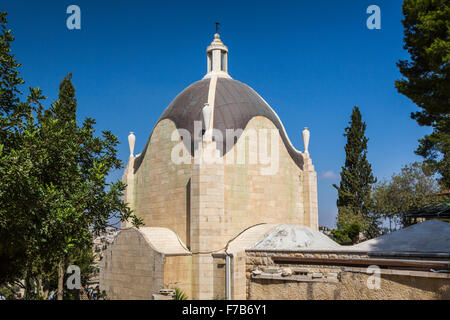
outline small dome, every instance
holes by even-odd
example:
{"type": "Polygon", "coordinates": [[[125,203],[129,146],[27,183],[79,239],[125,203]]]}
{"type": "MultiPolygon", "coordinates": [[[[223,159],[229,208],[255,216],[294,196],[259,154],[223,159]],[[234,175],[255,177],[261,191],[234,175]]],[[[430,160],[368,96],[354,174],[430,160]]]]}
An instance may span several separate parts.
{"type": "Polygon", "coordinates": [[[295,224],[284,224],[278,226],[267,235],[264,239],[257,243],[254,247],[256,249],[279,250],[312,249],[310,248],[319,249],[337,249],[342,247],[324,234],[316,230],[303,226],[295,224]]]}

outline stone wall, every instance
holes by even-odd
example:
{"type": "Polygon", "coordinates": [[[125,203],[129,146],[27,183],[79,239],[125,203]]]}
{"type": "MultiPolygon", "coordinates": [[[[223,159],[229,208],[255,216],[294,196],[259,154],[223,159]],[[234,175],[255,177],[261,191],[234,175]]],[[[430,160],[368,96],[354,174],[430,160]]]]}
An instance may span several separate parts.
{"type": "Polygon", "coordinates": [[[226,262],[223,256],[213,256],[213,275],[214,273],[213,280],[213,298],[219,300],[225,299],[226,295],[226,262]]]}
{"type": "Polygon", "coordinates": [[[178,288],[186,294],[189,300],[193,298],[192,279],[192,256],[165,256],[165,261],[163,269],[164,288],[173,289],[178,288]]]}
{"type": "Polygon", "coordinates": [[[106,249],[100,265],[100,286],[101,290],[105,290],[109,299],[115,300],[126,299],[152,299],[152,294],[157,293],[164,288],[164,258],[162,254],[152,249],[139,232],[134,229],[122,230],[111,245],[106,249]]]}
{"type": "Polygon", "coordinates": [[[235,300],[244,300],[247,298],[246,295],[246,256],[244,251],[243,251],[233,254],[231,269],[232,274],[231,275],[231,298],[235,300]]]}
{"type": "MultiPolygon", "coordinates": [[[[171,159],[172,151],[181,141],[174,123],[167,119],[158,123],[154,129],[138,170],[132,177],[125,174],[126,181],[133,182],[133,186],[127,190],[126,197],[137,215],[143,218],[146,227],[163,227],[174,231],[189,248],[193,254],[188,268],[191,279],[188,290],[193,298],[214,298],[217,292],[213,264],[213,259],[209,253],[224,248],[228,241],[246,228],[261,223],[293,223],[307,226],[317,229],[317,196],[315,171],[310,160],[307,172],[303,173],[290,156],[278,132],[275,137],[278,141],[277,152],[278,168],[274,174],[264,175],[261,171],[268,168],[271,164],[249,163],[249,155],[260,160],[256,144],[249,144],[242,136],[224,158],[224,164],[175,164],[171,159]],[[228,161],[231,156],[238,160],[238,150],[242,144],[244,148],[246,158],[243,164],[228,161]],[[172,141],[171,136],[175,132],[176,141],[172,141]]],[[[271,130],[277,130],[275,125],[265,117],[255,117],[248,122],[243,134],[252,130],[257,134],[259,129],[266,129],[268,143],[266,156],[271,154],[271,130]]],[[[239,257],[234,265],[236,276],[232,286],[236,297],[245,298],[245,257],[239,257]]]]}
{"type": "Polygon", "coordinates": [[[149,300],[153,299],[152,294],[156,294],[162,289],[171,289],[178,288],[182,290],[189,298],[193,298],[192,285],[192,256],[184,254],[180,255],[174,254],[165,254],[155,250],[154,244],[150,244],[141,231],[130,227],[130,229],[122,230],[111,245],[105,250],[103,258],[100,264],[100,284],[101,290],[105,290],[109,299],[128,299],[149,300]]]}
{"type": "Polygon", "coordinates": [[[450,279],[415,275],[395,275],[381,274],[381,285],[380,289],[368,289],[367,285],[370,275],[359,272],[342,272],[340,275],[340,281],[335,283],[331,282],[302,282],[286,280],[260,279],[250,279],[248,299],[256,300],[261,299],[302,300],[415,300],[424,299],[428,300],[441,299],[450,299],[450,279]]]}
{"type": "Polygon", "coordinates": [[[246,263],[247,293],[247,299],[320,300],[373,300],[396,299],[450,299],[450,274],[421,271],[394,269],[380,269],[380,287],[370,288],[368,284],[373,283],[373,275],[367,272],[367,268],[353,267],[351,263],[351,259],[370,259],[366,253],[324,252],[316,252],[248,251],[246,263]],[[349,265],[318,265],[299,263],[278,265],[271,259],[275,256],[298,257],[330,259],[349,259],[349,265]]]}
{"type": "MultiPolygon", "coordinates": [[[[314,167],[307,161],[308,172],[303,173],[290,156],[280,136],[278,134],[278,171],[273,175],[262,175],[261,170],[268,167],[268,164],[248,164],[249,154],[258,159],[257,150],[248,143],[250,139],[241,137],[235,145],[224,157],[223,180],[223,203],[222,211],[225,217],[217,217],[217,223],[223,224],[222,244],[247,227],[260,223],[295,223],[317,229],[317,188],[314,167]],[[236,164],[240,144],[244,144],[246,160],[244,164],[236,164]],[[232,164],[226,164],[230,157],[234,157],[232,164]]],[[[174,231],[186,244],[190,245],[192,233],[198,232],[198,226],[193,220],[192,211],[201,199],[190,188],[196,187],[191,184],[194,164],[176,164],[171,161],[171,151],[181,141],[171,141],[171,136],[176,129],[175,124],[167,119],[158,123],[154,129],[141,165],[133,178],[134,182],[131,206],[137,215],[142,217],[146,226],[168,228],[174,231]],[[186,233],[192,228],[191,235],[186,233]]],[[[259,116],[251,119],[244,130],[244,134],[250,130],[267,129],[268,144],[267,154],[271,155],[270,130],[277,128],[268,118],[259,116]]],[[[217,177],[203,174],[201,182],[212,184],[217,181],[217,177]]],[[[205,194],[212,198],[220,196],[217,194],[205,194]]],[[[207,201],[205,196],[202,201],[207,201]]]]}
{"type": "MultiPolygon", "coordinates": [[[[259,163],[253,164],[249,163],[249,155],[258,160],[258,151],[251,142],[251,137],[244,137],[246,133],[253,129],[256,133],[261,129],[267,129],[267,155],[271,155],[271,140],[270,131],[278,129],[271,121],[264,117],[259,116],[251,119],[248,123],[243,134],[235,145],[225,156],[226,164],[231,156],[237,162],[240,144],[244,144],[246,160],[244,164],[225,165],[225,174],[224,178],[225,188],[225,236],[229,239],[245,228],[260,223],[293,223],[303,225],[317,229],[314,223],[317,219],[317,206],[310,211],[305,211],[304,200],[303,172],[295,163],[290,156],[279,134],[278,135],[278,152],[279,158],[278,171],[272,175],[263,175],[261,170],[270,166],[259,163]]],[[[317,190],[313,189],[309,192],[317,196],[317,190]]],[[[314,185],[308,182],[308,187],[314,185]]]]}
{"type": "MultiPolygon", "coordinates": [[[[222,249],[225,245],[226,241],[223,230],[224,230],[224,168],[222,164],[210,163],[204,161],[200,164],[195,164],[192,171],[191,186],[191,250],[194,254],[193,261],[193,290],[195,299],[210,299],[214,298],[214,275],[213,258],[211,253],[222,249]]],[[[216,150],[216,142],[204,140],[202,143],[202,150],[216,150]]]]}
{"type": "Polygon", "coordinates": [[[176,164],[171,161],[171,153],[173,149],[181,140],[175,125],[171,120],[165,119],[157,124],[153,131],[151,138],[142,162],[134,177],[134,191],[132,207],[135,211],[136,215],[142,218],[146,226],[153,227],[165,227],[174,231],[180,238],[185,243],[189,245],[187,235],[187,223],[186,225],[188,210],[187,191],[189,187],[189,180],[191,176],[191,164],[176,164]],[[176,141],[171,141],[171,136],[174,131],[179,139],[176,141]]]}

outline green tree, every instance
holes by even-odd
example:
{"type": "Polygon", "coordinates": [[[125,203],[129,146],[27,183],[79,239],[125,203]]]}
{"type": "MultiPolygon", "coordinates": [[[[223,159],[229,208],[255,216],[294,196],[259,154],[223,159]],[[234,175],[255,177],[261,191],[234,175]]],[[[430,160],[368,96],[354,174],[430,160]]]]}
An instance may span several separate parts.
{"type": "MultiPolygon", "coordinates": [[[[372,173],[371,166],[367,159],[367,145],[368,139],[365,135],[366,125],[362,118],[359,108],[355,106],[352,112],[350,124],[345,130],[344,136],[348,139],[345,148],[346,158],[340,174],[341,178],[340,185],[332,185],[337,189],[338,193],[337,208],[338,206],[337,226],[342,232],[347,233],[352,230],[353,232],[359,224],[360,230],[364,232],[366,236],[370,238],[376,236],[378,231],[378,222],[376,218],[371,212],[371,187],[376,181],[372,173]]],[[[354,244],[358,240],[355,236],[348,235],[354,244]]]]}
{"type": "Polygon", "coordinates": [[[39,89],[31,89],[27,101],[20,101],[21,92],[19,88],[24,82],[20,77],[18,69],[21,65],[16,60],[11,47],[14,40],[11,30],[7,28],[7,13],[0,11],[0,177],[0,284],[15,281],[19,275],[23,275],[27,259],[26,252],[26,242],[21,236],[27,229],[27,217],[13,212],[20,206],[27,206],[17,202],[16,195],[8,190],[12,184],[16,185],[16,192],[22,192],[20,185],[26,182],[14,181],[14,173],[9,169],[13,168],[16,173],[21,171],[25,172],[29,163],[25,161],[19,163],[20,155],[20,150],[24,141],[25,132],[25,126],[31,122],[33,105],[38,105],[43,98],[39,89]]]}
{"type": "Polygon", "coordinates": [[[404,166],[399,174],[395,174],[388,180],[384,180],[375,185],[373,191],[373,196],[374,202],[373,211],[389,221],[390,231],[410,225],[412,222],[405,218],[404,213],[411,212],[421,208],[427,205],[439,203],[443,199],[432,195],[439,191],[439,186],[435,178],[425,172],[422,164],[418,163],[412,163],[412,164],[404,166]]]}
{"type": "MultiPolygon", "coordinates": [[[[14,78],[0,83],[2,111],[1,115],[0,166],[0,263],[0,284],[25,279],[26,294],[30,294],[37,281],[42,288],[44,281],[50,282],[55,273],[55,266],[59,266],[59,296],[62,297],[62,282],[65,268],[68,263],[77,260],[77,252],[85,253],[91,249],[92,236],[89,230],[104,231],[110,218],[117,217],[122,221],[131,220],[136,227],[143,223],[120,198],[126,186],[120,181],[109,183],[107,177],[109,173],[122,167],[122,163],[117,157],[118,139],[109,131],[103,131],[100,137],[95,134],[95,121],[88,117],[80,126],[76,117],[77,102],[70,74],[62,80],[57,100],[46,110],[41,103],[44,98],[40,89],[31,89],[28,99],[24,102],[19,101],[20,92],[17,87],[23,82],[18,77],[17,69],[19,64],[13,61],[10,49],[10,43],[13,39],[9,31],[3,31],[8,37],[0,43],[0,47],[9,49],[0,51],[0,79],[14,78]]],[[[1,23],[5,30],[6,18],[3,13],[1,23]]]]}
{"type": "Polygon", "coordinates": [[[343,245],[350,245],[356,243],[359,239],[359,235],[361,231],[361,225],[363,224],[353,217],[349,217],[353,219],[348,219],[342,218],[346,222],[341,229],[336,229],[331,231],[332,238],[337,242],[343,245]]]}
{"type": "Polygon", "coordinates": [[[18,69],[21,65],[17,61],[12,53],[11,45],[14,40],[11,30],[6,27],[7,21],[6,12],[0,12],[0,94],[0,140],[5,148],[18,143],[14,140],[14,133],[22,128],[23,120],[23,115],[26,111],[28,106],[20,103],[19,96],[21,93],[18,87],[25,82],[20,78],[18,69]]]}
{"type": "Polygon", "coordinates": [[[38,139],[32,139],[34,154],[41,152],[41,156],[34,160],[33,168],[38,171],[36,182],[33,188],[39,191],[41,202],[36,209],[39,213],[37,220],[33,222],[40,231],[36,236],[41,242],[32,254],[46,260],[60,263],[60,275],[59,292],[61,296],[63,274],[72,250],[85,250],[91,247],[92,236],[89,230],[90,226],[96,231],[104,231],[112,215],[120,216],[121,221],[131,218],[137,227],[141,222],[120,198],[126,186],[120,181],[107,183],[107,173],[121,168],[122,164],[116,155],[117,137],[108,131],[102,132],[102,137],[96,137],[94,128],[95,120],[88,118],[78,127],[76,116],[77,101],[75,97],[75,90],[69,73],[61,82],[58,100],[47,110],[39,110],[37,117],[38,121],[38,139]]]}
{"type": "Polygon", "coordinates": [[[415,153],[424,158],[427,169],[440,175],[439,181],[442,188],[450,188],[450,108],[449,104],[450,82],[449,76],[450,68],[450,3],[446,0],[404,0],[403,5],[404,47],[410,55],[410,60],[402,60],[397,63],[403,78],[395,82],[398,91],[413,101],[421,110],[410,115],[421,126],[429,126],[433,128],[433,132],[419,140],[419,146],[415,153]]]}

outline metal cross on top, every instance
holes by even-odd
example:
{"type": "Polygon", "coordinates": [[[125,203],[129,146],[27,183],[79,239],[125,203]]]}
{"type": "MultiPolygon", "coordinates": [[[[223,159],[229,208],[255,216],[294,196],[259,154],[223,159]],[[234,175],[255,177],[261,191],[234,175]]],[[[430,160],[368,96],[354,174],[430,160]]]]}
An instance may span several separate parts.
{"type": "Polygon", "coordinates": [[[215,22],[216,28],[216,33],[218,33],[219,27],[220,22],[219,24],[219,22],[215,22]]]}

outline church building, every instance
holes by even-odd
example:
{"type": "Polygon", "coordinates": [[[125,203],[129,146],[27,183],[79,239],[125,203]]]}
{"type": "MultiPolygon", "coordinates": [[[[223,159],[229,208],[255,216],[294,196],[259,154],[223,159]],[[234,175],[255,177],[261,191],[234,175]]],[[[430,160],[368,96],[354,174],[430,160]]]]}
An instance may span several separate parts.
{"type": "Polygon", "coordinates": [[[308,149],[310,131],[306,127],[302,132],[305,151],[301,152],[293,146],[279,117],[267,102],[249,86],[232,78],[229,73],[228,51],[217,32],[212,42],[206,49],[207,71],[203,78],[184,89],[166,108],[153,128],[141,154],[134,155],[135,136],[132,132],[129,137],[130,156],[122,179],[127,185],[124,198],[136,215],[142,218],[146,225],[137,229],[125,223],[117,237],[104,253],[101,268],[100,285],[110,299],[153,299],[164,289],[180,288],[190,299],[245,299],[247,295],[245,260],[245,250],[254,246],[280,225],[286,224],[318,230],[317,178],[308,149]]]}

